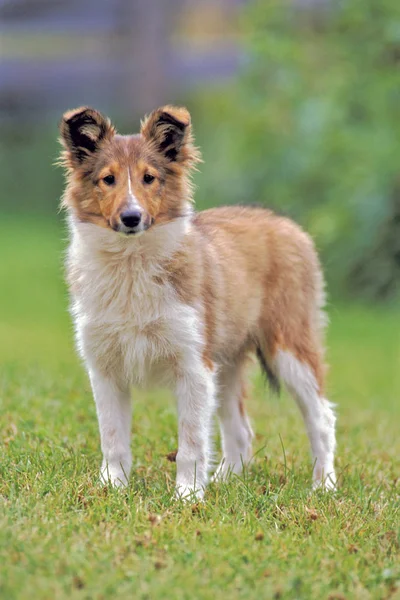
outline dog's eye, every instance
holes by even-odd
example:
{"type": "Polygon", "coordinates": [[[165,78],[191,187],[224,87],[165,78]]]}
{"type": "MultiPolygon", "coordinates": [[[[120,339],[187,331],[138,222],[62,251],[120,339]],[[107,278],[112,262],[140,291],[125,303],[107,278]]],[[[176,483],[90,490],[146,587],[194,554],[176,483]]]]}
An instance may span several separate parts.
{"type": "Polygon", "coordinates": [[[113,175],[109,175],[105,177],[104,176],[103,181],[108,185],[113,185],[115,182],[115,176],[113,175]]]}
{"type": "Polygon", "coordinates": [[[144,183],[146,184],[150,184],[154,181],[155,177],[153,175],[146,173],[143,178],[144,183]]]}

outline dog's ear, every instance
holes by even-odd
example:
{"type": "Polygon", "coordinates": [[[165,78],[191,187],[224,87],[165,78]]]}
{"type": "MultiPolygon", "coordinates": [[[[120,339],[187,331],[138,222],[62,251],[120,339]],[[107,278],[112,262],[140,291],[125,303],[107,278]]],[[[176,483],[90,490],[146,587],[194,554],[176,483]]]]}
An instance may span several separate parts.
{"type": "Polygon", "coordinates": [[[192,144],[191,118],[187,109],[182,107],[165,106],[152,112],[141,124],[141,133],[145,139],[153,144],[157,151],[161,153],[169,162],[184,162],[188,160],[194,162],[198,160],[199,156],[192,144]]]}
{"type": "Polygon", "coordinates": [[[65,149],[67,161],[74,165],[80,166],[85,160],[96,152],[103,141],[112,137],[115,133],[115,129],[109,120],[96,110],[86,107],[82,107],[65,112],[59,125],[61,136],[61,142],[65,149]]]}

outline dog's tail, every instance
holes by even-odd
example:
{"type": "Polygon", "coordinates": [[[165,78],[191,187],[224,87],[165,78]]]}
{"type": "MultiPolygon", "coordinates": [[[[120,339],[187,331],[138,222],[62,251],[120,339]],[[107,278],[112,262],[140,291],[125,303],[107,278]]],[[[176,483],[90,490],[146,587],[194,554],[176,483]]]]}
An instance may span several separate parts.
{"type": "Polygon", "coordinates": [[[257,347],[256,353],[260,366],[272,392],[279,395],[281,389],[280,382],[276,374],[268,363],[260,347],[257,347]]]}

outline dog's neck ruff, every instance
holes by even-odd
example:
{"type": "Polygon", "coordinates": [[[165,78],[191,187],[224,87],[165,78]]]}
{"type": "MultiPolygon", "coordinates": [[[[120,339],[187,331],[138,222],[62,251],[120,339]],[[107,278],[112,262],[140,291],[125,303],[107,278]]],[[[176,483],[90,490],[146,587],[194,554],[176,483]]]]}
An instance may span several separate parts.
{"type": "Polygon", "coordinates": [[[126,257],[139,257],[151,261],[164,260],[170,258],[180,248],[186,235],[190,232],[192,215],[192,208],[188,205],[185,215],[175,218],[169,222],[158,225],[154,225],[146,231],[133,235],[125,235],[99,226],[91,223],[81,222],[71,214],[69,218],[69,228],[72,235],[72,245],[81,256],[88,254],[100,254],[104,257],[108,256],[110,260],[126,257]]]}

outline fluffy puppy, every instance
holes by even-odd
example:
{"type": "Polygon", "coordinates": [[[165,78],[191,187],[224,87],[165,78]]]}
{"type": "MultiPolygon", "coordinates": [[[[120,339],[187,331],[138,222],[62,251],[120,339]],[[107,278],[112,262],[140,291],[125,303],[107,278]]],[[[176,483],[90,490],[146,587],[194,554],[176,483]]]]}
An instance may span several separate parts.
{"type": "Polygon", "coordinates": [[[334,487],[335,418],[330,404],[324,397],[324,369],[322,339],[324,291],[320,266],[311,239],[294,223],[261,208],[225,207],[194,213],[190,176],[200,156],[193,143],[190,115],[186,109],[166,106],[152,112],[141,125],[140,134],[119,136],[108,119],[92,108],[82,107],[65,113],[61,122],[62,162],[66,169],[67,183],[62,203],[69,213],[70,240],[67,267],[78,349],[88,370],[97,409],[103,456],[101,478],[117,486],[126,484],[130,473],[131,387],[154,383],[172,386],[176,392],[178,409],[177,495],[201,497],[208,480],[212,449],[211,438],[213,415],[217,412],[222,433],[223,458],[216,472],[216,479],[239,472],[251,457],[252,430],[244,406],[244,368],[249,354],[255,354],[274,388],[282,381],[299,404],[311,445],[314,486],[334,487]]]}

